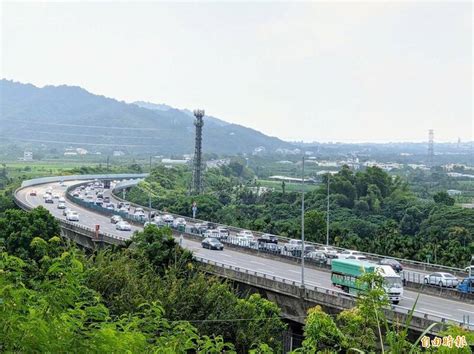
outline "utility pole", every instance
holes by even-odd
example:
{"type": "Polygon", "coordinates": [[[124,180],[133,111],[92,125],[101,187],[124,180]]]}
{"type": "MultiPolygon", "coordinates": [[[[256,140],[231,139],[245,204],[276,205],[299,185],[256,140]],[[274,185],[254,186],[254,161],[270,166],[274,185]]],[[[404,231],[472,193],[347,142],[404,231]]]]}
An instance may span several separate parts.
{"type": "Polygon", "coordinates": [[[327,224],[326,231],[326,245],[329,246],[329,202],[330,202],[329,198],[330,188],[329,190],[330,182],[330,174],[328,171],[327,180],[327,216],[326,220],[327,224]]]}
{"type": "Polygon", "coordinates": [[[148,192],[149,200],[149,221],[151,221],[151,217],[152,203],[151,196],[151,192],[148,192]]]}
{"type": "Polygon", "coordinates": [[[204,114],[205,116],[205,110],[194,110],[194,115],[196,119],[194,123],[196,128],[195,143],[194,165],[193,176],[193,185],[194,193],[199,194],[201,193],[202,189],[201,173],[202,167],[202,128],[204,124],[203,119],[204,114]]]}
{"type": "Polygon", "coordinates": [[[433,129],[429,129],[428,134],[428,167],[431,168],[434,166],[434,131],[433,129]]]}
{"type": "Polygon", "coordinates": [[[302,189],[301,210],[301,237],[302,241],[301,258],[301,287],[303,288],[305,287],[304,278],[304,255],[305,247],[304,240],[305,242],[304,231],[304,214],[305,210],[304,197],[304,175],[305,159],[303,154],[302,163],[302,189]]]}

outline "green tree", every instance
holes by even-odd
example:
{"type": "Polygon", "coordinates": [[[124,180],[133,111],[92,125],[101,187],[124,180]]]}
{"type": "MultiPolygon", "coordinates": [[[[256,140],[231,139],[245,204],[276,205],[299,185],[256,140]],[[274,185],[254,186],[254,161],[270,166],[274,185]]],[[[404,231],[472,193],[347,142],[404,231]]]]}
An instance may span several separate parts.
{"type": "Polygon", "coordinates": [[[440,191],[433,195],[433,199],[435,203],[449,206],[453,206],[455,203],[455,199],[450,196],[449,195],[448,193],[444,191],[440,191]]]}
{"type": "Polygon", "coordinates": [[[324,214],[315,210],[311,210],[306,212],[305,213],[305,233],[308,241],[319,242],[324,242],[325,238],[326,230],[326,222],[324,214]]]}
{"type": "Polygon", "coordinates": [[[165,271],[172,263],[178,267],[182,267],[192,260],[192,253],[179,247],[172,235],[172,231],[169,227],[159,228],[151,223],[141,231],[135,232],[132,238],[133,245],[135,245],[137,253],[145,257],[155,269],[161,273],[165,271]]]}
{"type": "Polygon", "coordinates": [[[337,326],[332,318],[322,310],[321,306],[317,306],[309,309],[304,328],[304,334],[305,338],[303,342],[303,352],[313,352],[325,349],[326,348],[337,351],[341,349],[345,340],[344,335],[337,326]]]}

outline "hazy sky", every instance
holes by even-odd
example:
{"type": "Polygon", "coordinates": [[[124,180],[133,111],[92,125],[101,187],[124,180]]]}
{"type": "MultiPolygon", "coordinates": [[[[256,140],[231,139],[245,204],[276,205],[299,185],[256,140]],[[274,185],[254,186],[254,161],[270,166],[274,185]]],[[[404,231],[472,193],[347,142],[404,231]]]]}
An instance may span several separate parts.
{"type": "Polygon", "coordinates": [[[126,101],[143,100],[171,105],[180,108],[204,108],[206,112],[230,122],[241,124],[284,139],[314,141],[425,141],[430,128],[434,129],[436,141],[470,140],[473,136],[472,95],[472,6],[470,2],[387,2],[209,2],[177,3],[131,2],[67,2],[33,3],[1,2],[1,77],[37,85],[64,84],[81,86],[92,92],[126,101]]]}

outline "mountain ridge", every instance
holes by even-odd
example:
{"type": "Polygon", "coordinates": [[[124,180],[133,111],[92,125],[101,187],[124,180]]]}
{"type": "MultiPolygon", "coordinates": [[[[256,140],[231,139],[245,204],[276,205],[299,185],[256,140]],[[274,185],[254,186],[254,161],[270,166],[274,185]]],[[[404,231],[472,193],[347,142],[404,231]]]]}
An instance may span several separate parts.
{"type": "MultiPolygon", "coordinates": [[[[97,151],[124,150],[131,153],[175,154],[193,153],[194,149],[194,118],[190,110],[180,110],[165,104],[157,104],[141,101],[130,103],[101,95],[94,94],[81,87],[64,85],[55,86],[49,85],[40,88],[36,86],[3,79],[0,82],[0,123],[2,140],[12,143],[19,141],[64,147],[69,145],[78,146],[94,146],[97,151]]],[[[286,148],[294,146],[277,138],[268,136],[253,129],[230,123],[211,116],[206,116],[203,134],[203,147],[205,153],[229,154],[250,153],[256,148],[262,146],[270,152],[280,148],[286,148]]]]}

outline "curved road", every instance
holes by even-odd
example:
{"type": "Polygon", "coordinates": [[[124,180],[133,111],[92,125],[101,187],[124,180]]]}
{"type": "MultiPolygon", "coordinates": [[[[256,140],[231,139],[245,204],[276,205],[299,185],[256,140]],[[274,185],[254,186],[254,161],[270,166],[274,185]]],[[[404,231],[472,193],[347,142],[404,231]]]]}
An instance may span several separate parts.
{"type": "MultiPolygon", "coordinates": [[[[191,240],[184,240],[183,246],[193,251],[196,255],[216,262],[264,273],[270,276],[276,276],[298,282],[301,280],[301,266],[294,264],[290,264],[280,261],[260,257],[227,249],[222,252],[209,250],[201,248],[200,242],[191,240]]],[[[420,294],[416,310],[437,317],[451,319],[461,322],[469,316],[471,320],[469,322],[474,324],[474,305],[468,304],[461,301],[452,300],[424,294],[420,294]]],[[[17,193],[17,197],[32,207],[42,206],[48,209],[57,219],[64,219],[63,210],[57,209],[57,199],[54,200],[54,204],[45,204],[42,196],[50,186],[54,193],[64,196],[67,186],[85,181],[71,181],[62,186],[57,183],[52,183],[24,188],[17,193]],[[30,191],[37,191],[37,196],[30,196],[30,191]]],[[[115,230],[115,225],[111,223],[109,217],[95,213],[91,210],[80,207],[66,199],[67,208],[78,211],[81,225],[91,228],[100,225],[100,231],[127,238],[131,237],[134,231],[143,229],[134,225],[131,232],[115,230]]],[[[333,289],[328,272],[314,269],[305,268],[305,282],[309,285],[333,289]]],[[[405,289],[403,299],[397,307],[408,309],[412,307],[419,293],[405,289]]]]}

